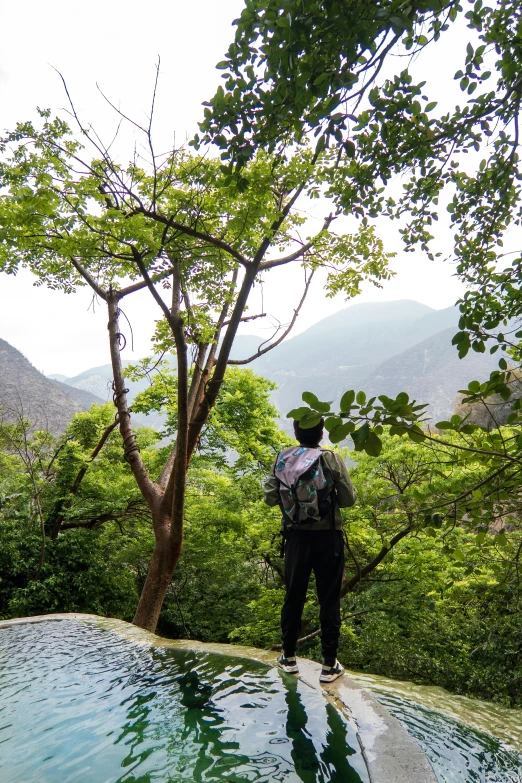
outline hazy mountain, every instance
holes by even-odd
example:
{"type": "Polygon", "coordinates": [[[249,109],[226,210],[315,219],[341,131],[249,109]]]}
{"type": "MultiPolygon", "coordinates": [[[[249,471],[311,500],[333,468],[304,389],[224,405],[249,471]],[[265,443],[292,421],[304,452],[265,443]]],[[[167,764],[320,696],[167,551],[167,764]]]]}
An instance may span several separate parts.
{"type": "MultiPolygon", "coordinates": [[[[73,377],[67,377],[62,375],[54,374],[47,377],[58,380],[69,387],[73,387],[77,390],[88,392],[95,395],[104,402],[106,402],[112,399],[112,368],[110,364],[89,368],[89,369],[73,377]]],[[[127,385],[132,392],[129,396],[135,396],[136,392],[147,385],[146,380],[138,384],[128,381],[127,385]]],[[[127,361],[123,361],[123,367],[135,362],[127,361]]]]}
{"type": "Polygon", "coordinates": [[[4,340],[0,339],[0,407],[3,417],[8,421],[13,421],[20,415],[30,420],[35,428],[45,428],[56,434],[62,431],[74,413],[88,409],[93,402],[100,403],[100,398],[86,392],[78,392],[60,382],[47,378],[41,373],[16,349],[4,340]]]}
{"type": "MultiPolygon", "coordinates": [[[[436,421],[452,413],[457,391],[473,379],[483,380],[497,365],[498,357],[472,352],[463,360],[459,360],[451,339],[457,328],[459,312],[455,306],[438,311],[410,299],[394,302],[353,305],[324,319],[300,334],[287,340],[249,365],[255,372],[272,380],[279,386],[272,396],[285,424],[286,412],[300,403],[302,392],[306,390],[316,393],[320,398],[337,402],[344,391],[351,388],[363,389],[373,396],[384,393],[393,396],[404,390],[419,401],[431,403],[430,415],[436,421]]],[[[73,378],[55,377],[78,390],[92,392],[106,400],[111,398],[111,368],[110,364],[89,369],[73,378]]],[[[235,341],[232,358],[243,359],[255,354],[267,336],[239,335],[235,341]]],[[[135,383],[127,382],[130,400],[149,383],[145,378],[135,383]]],[[[162,419],[154,414],[149,417],[136,417],[135,422],[160,427],[162,419]]]]}
{"type": "Polygon", "coordinates": [[[456,396],[459,389],[466,388],[471,380],[485,380],[493,370],[498,368],[499,354],[492,355],[488,352],[482,354],[470,351],[464,359],[460,360],[455,347],[450,344],[455,331],[455,327],[450,327],[421,342],[410,349],[395,356],[380,365],[364,382],[363,388],[371,396],[384,393],[391,397],[395,396],[401,391],[405,391],[419,402],[430,402],[428,414],[434,423],[448,417],[454,410],[456,396]]]}
{"type": "MultiPolygon", "coordinates": [[[[62,374],[51,374],[46,377],[68,384],[67,385],[88,391],[103,399],[110,399],[112,395],[111,385],[112,381],[112,368],[111,363],[90,368],[75,376],[69,377],[62,374]]],[[[233,346],[231,358],[239,359],[248,358],[257,351],[259,344],[265,339],[254,335],[238,335],[233,346]]],[[[126,381],[129,391],[129,396],[132,400],[137,393],[149,385],[148,379],[144,378],[137,382],[126,381]]],[[[122,364],[125,369],[131,364],[138,364],[138,359],[122,360],[122,364]]],[[[173,365],[173,361],[166,359],[173,365]]]]}
{"type": "Polygon", "coordinates": [[[300,402],[303,390],[313,391],[321,399],[337,401],[345,390],[352,388],[365,388],[366,379],[372,376],[379,366],[391,357],[402,353],[419,342],[458,322],[458,311],[453,307],[438,311],[410,300],[354,305],[328,317],[299,335],[287,341],[253,363],[255,371],[275,381],[279,387],[273,397],[283,416],[300,402]]]}

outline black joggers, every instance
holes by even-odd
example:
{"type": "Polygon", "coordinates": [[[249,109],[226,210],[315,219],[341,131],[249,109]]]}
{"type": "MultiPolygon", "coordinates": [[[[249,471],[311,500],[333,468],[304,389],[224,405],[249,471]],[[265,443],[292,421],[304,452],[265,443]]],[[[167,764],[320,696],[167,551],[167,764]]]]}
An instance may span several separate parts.
{"type": "Polygon", "coordinates": [[[286,656],[294,656],[301,627],[301,618],[311,571],[315,574],[318,598],[320,606],[321,641],[323,657],[326,663],[332,666],[336,658],[341,624],[340,607],[340,594],[344,570],[344,549],[341,530],[305,531],[293,530],[286,533],[285,554],[285,567],[286,595],[281,614],[282,639],[283,649],[286,656]]]}

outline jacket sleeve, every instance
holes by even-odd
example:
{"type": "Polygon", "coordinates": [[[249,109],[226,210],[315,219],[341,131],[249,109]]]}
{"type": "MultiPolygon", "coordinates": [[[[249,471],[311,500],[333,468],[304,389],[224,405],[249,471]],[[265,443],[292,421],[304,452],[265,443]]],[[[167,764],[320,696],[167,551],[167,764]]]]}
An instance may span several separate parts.
{"type": "Polygon", "coordinates": [[[279,482],[272,471],[265,481],[264,488],[264,502],[269,506],[275,506],[280,505],[281,502],[279,488],[279,482]]]}
{"type": "Polygon", "coordinates": [[[329,467],[331,471],[334,482],[337,499],[339,507],[346,508],[353,506],[355,504],[357,495],[350,478],[347,468],[339,454],[335,452],[330,452],[329,467]]]}

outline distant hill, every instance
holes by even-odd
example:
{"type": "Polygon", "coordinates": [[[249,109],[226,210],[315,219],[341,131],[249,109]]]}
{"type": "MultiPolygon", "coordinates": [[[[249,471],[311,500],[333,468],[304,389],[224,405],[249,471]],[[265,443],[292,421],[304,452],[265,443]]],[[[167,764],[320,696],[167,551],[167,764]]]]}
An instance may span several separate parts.
{"type": "MultiPolygon", "coordinates": [[[[362,389],[373,395],[386,394],[393,396],[403,390],[419,401],[430,403],[430,415],[435,422],[453,413],[457,392],[473,379],[482,380],[497,366],[498,356],[470,352],[464,360],[460,361],[450,340],[457,329],[459,310],[455,307],[435,310],[412,300],[403,300],[394,302],[355,304],[327,317],[300,334],[287,340],[249,365],[257,373],[274,381],[279,387],[273,394],[273,400],[281,412],[283,426],[288,427],[286,413],[301,402],[302,391],[313,391],[322,399],[337,403],[343,392],[351,388],[362,389]]],[[[56,377],[79,390],[86,390],[106,399],[110,399],[111,367],[107,365],[89,369],[73,378],[56,377]]],[[[253,355],[266,338],[255,335],[239,335],[235,341],[232,358],[243,359],[253,355]]],[[[143,380],[137,383],[128,383],[130,400],[149,382],[143,380]]],[[[160,427],[162,419],[152,415],[139,422],[160,427]]]]}
{"type": "MultiPolygon", "coordinates": [[[[112,392],[111,388],[112,380],[112,368],[110,364],[89,368],[89,369],[73,377],[69,377],[57,374],[48,375],[49,378],[54,379],[78,391],[83,391],[94,395],[105,402],[109,401],[112,397],[112,392]]],[[[133,390],[133,397],[138,390],[146,387],[146,380],[141,383],[135,384],[131,382],[127,382],[127,386],[133,390]]],[[[123,365],[125,367],[134,362],[124,360],[123,365]]]]}
{"type": "MultiPolygon", "coordinates": [[[[381,364],[411,348],[416,344],[458,322],[458,311],[453,307],[437,311],[409,299],[394,302],[353,305],[324,319],[304,332],[288,340],[255,362],[253,366],[255,371],[275,381],[279,388],[274,394],[274,400],[283,416],[300,402],[303,390],[313,391],[321,399],[338,401],[343,392],[351,388],[365,389],[366,380],[373,375],[381,364]]],[[[449,353],[456,351],[449,345],[449,353]]],[[[378,393],[386,393],[386,389],[380,389],[378,393]]]]}
{"type": "Polygon", "coordinates": [[[409,350],[393,357],[379,366],[364,382],[363,388],[371,396],[384,393],[392,397],[405,390],[410,397],[421,402],[430,402],[428,413],[434,423],[448,417],[454,410],[458,390],[467,387],[471,380],[485,380],[494,369],[498,368],[498,354],[492,356],[489,352],[482,354],[471,351],[463,360],[459,360],[456,348],[450,344],[455,331],[455,326],[440,332],[414,346],[409,350]]]}
{"type": "Polygon", "coordinates": [[[41,373],[16,349],[4,340],[0,339],[0,409],[4,418],[11,421],[20,415],[30,420],[35,428],[44,428],[56,434],[62,432],[68,422],[76,412],[88,409],[92,403],[102,403],[100,399],[94,395],[84,391],[73,390],[65,384],[48,378],[41,373]]]}

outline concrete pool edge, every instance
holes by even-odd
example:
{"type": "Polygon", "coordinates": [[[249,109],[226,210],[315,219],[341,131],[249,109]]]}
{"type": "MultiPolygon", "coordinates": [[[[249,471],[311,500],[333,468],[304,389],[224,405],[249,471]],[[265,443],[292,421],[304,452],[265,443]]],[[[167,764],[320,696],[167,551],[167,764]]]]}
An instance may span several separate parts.
{"type": "MultiPolygon", "coordinates": [[[[299,679],[309,687],[319,692],[349,720],[354,722],[357,728],[357,736],[368,770],[371,783],[436,783],[437,779],[428,758],[398,720],[394,717],[367,691],[347,675],[326,687],[319,684],[320,664],[299,657],[299,679]]],[[[22,624],[64,620],[91,621],[136,643],[149,646],[209,652],[258,661],[270,665],[275,665],[277,654],[273,652],[245,646],[165,639],[121,620],[80,613],[64,613],[29,617],[0,621],[0,629],[22,624]]]]}

